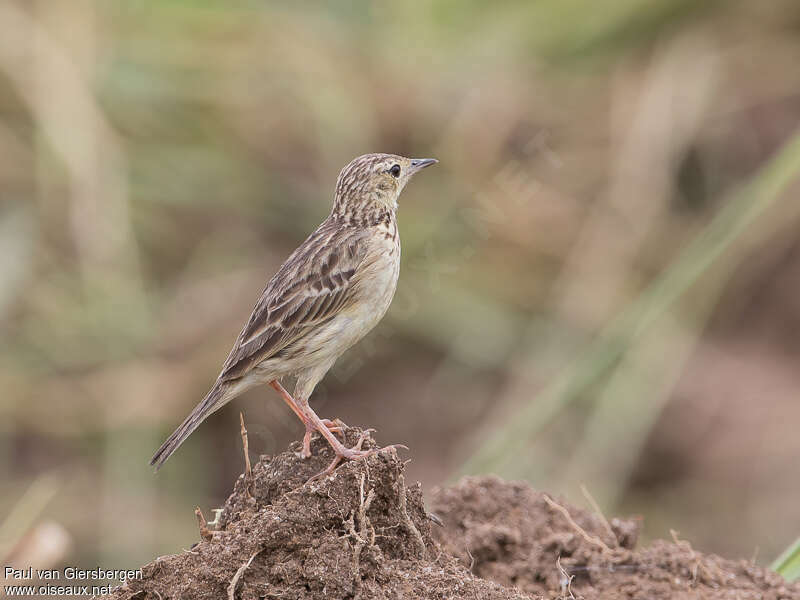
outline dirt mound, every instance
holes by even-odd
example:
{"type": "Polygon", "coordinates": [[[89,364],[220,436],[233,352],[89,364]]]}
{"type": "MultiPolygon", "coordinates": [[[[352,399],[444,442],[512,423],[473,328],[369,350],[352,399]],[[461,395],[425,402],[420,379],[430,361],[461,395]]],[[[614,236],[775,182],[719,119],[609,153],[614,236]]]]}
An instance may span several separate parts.
{"type": "Polygon", "coordinates": [[[431,508],[442,520],[444,527],[433,532],[446,553],[458,558],[463,565],[471,565],[472,574],[530,594],[559,598],[647,599],[695,598],[780,599],[800,598],[800,584],[789,584],[779,575],[745,561],[733,561],[696,552],[687,541],[658,541],[640,550],[635,550],[640,523],[635,520],[612,519],[609,523],[600,515],[575,508],[532,489],[526,484],[504,482],[496,477],[464,478],[454,487],[434,490],[431,508]]]}
{"type": "MultiPolygon", "coordinates": [[[[364,460],[341,465],[331,477],[308,482],[310,477],[324,468],[333,456],[323,440],[314,439],[312,459],[297,459],[298,443],[277,457],[262,456],[249,477],[239,476],[216,529],[188,552],[159,558],[143,568],[144,577],[116,589],[109,597],[119,600],[316,598],[473,598],[488,599],[577,597],[592,598],[800,598],[800,587],[787,585],[778,575],[742,562],[732,562],[694,552],[686,543],[658,543],[638,552],[634,550],[639,525],[634,521],[616,519],[607,524],[603,518],[553,500],[523,484],[503,482],[495,478],[467,478],[456,487],[434,490],[431,515],[425,510],[420,484],[407,485],[403,478],[404,465],[393,450],[383,451],[364,460]]],[[[359,431],[350,429],[347,442],[354,443],[359,431]]],[[[364,447],[375,446],[369,438],[364,447]]]]}

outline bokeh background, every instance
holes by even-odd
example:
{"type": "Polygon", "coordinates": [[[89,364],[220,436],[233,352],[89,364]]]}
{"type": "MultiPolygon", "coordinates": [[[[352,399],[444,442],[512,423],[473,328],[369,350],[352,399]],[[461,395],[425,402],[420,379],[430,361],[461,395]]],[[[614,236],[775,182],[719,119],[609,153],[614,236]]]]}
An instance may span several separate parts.
{"type": "Polygon", "coordinates": [[[583,485],[607,514],[641,514],[648,537],[669,537],[672,528],[698,548],[767,564],[800,533],[800,225],[798,121],[800,114],[800,7],[795,1],[697,2],[686,0],[515,1],[351,2],[2,0],[0,8],[0,550],[4,563],[130,568],[190,546],[198,537],[193,509],[219,507],[243,466],[238,420],[245,413],[252,455],[282,451],[303,429],[270,389],[254,390],[210,418],[156,476],[147,463],[154,450],[206,392],[268,277],[329,211],[336,175],[353,156],[374,150],[440,159],[440,164],[418,176],[401,197],[402,270],[395,304],[378,328],[339,361],[311,401],[321,415],[376,428],[381,443],[407,443],[410,476],[431,487],[469,473],[497,473],[585,504],[583,485]]]}

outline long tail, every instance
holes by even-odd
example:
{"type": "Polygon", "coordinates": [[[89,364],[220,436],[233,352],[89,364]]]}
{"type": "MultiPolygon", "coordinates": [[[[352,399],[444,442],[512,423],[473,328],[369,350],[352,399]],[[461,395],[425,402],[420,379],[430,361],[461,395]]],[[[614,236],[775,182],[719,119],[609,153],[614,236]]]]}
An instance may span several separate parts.
{"type": "Polygon", "coordinates": [[[225,396],[226,389],[218,381],[202,401],[197,405],[181,424],[158,449],[150,461],[150,466],[154,465],[157,471],[163,464],[178,448],[193,431],[210,415],[224,404],[223,396],[225,396]]]}

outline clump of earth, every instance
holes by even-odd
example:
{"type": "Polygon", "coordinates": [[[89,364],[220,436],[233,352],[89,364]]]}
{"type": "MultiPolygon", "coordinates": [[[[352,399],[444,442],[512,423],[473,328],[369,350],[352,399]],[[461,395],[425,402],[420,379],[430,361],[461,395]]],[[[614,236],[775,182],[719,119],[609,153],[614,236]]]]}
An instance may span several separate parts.
{"type": "MultiPolygon", "coordinates": [[[[640,549],[637,544],[640,521],[605,517],[579,508],[518,482],[506,482],[496,477],[467,477],[454,486],[433,489],[425,501],[420,484],[405,481],[403,462],[391,448],[340,466],[331,475],[308,481],[330,463],[333,453],[323,440],[314,438],[311,459],[297,458],[298,443],[276,456],[262,456],[249,474],[240,475],[214,529],[201,528],[198,542],[191,550],[158,558],[142,568],[144,578],[129,581],[105,597],[117,600],[324,599],[334,598],[417,599],[471,598],[492,600],[544,598],[653,599],[681,598],[800,599],[800,583],[788,584],[780,575],[743,560],[730,560],[698,552],[685,540],[657,541],[640,549]]],[[[362,432],[352,428],[345,433],[349,444],[354,444],[362,432]]],[[[377,448],[375,441],[367,437],[364,448],[377,448]]]]}

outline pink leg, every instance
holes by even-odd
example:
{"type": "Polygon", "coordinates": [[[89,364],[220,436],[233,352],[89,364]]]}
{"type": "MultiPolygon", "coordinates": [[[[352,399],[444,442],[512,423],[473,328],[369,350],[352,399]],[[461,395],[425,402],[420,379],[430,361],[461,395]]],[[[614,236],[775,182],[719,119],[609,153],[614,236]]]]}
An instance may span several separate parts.
{"type": "Polygon", "coordinates": [[[325,438],[334,450],[335,456],[331,464],[323,471],[311,478],[314,479],[327,475],[332,472],[342,459],[355,460],[366,457],[381,450],[396,448],[402,448],[407,449],[407,447],[402,445],[391,445],[384,448],[368,450],[362,450],[361,447],[364,441],[372,430],[365,430],[360,436],[358,441],[354,447],[350,448],[345,447],[333,434],[330,429],[326,426],[325,420],[320,419],[305,400],[300,400],[298,403],[299,408],[304,411],[306,417],[325,438]]]}
{"type": "MultiPolygon", "coordinates": [[[[277,380],[273,380],[268,384],[275,389],[286,403],[303,423],[305,427],[305,432],[303,440],[303,448],[301,452],[301,458],[307,458],[311,456],[310,443],[312,434],[317,430],[317,426],[307,418],[303,410],[294,399],[277,380]]],[[[346,426],[344,423],[337,419],[333,421],[325,419],[320,421],[329,432],[342,433],[346,426]]]]}

